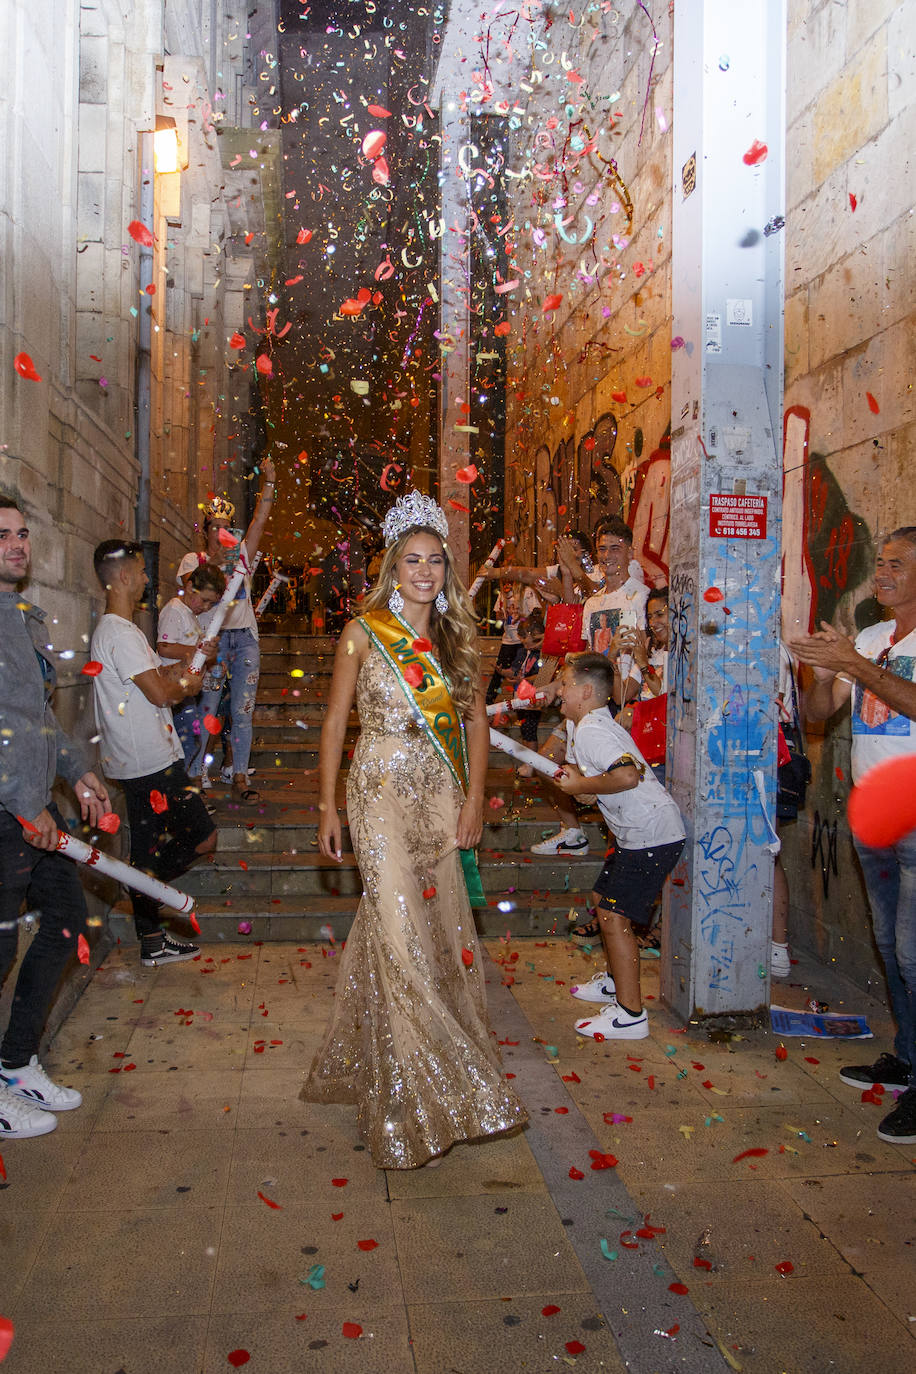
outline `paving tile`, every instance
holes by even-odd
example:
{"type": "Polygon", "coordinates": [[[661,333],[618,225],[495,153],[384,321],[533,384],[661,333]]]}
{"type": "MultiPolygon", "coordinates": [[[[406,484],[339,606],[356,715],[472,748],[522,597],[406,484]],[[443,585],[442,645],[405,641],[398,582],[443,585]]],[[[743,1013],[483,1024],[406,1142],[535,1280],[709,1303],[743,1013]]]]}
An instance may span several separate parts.
{"type": "Polygon", "coordinates": [[[754,1283],[738,1279],[694,1287],[690,1294],[709,1322],[714,1334],[746,1374],[833,1374],[837,1371],[875,1370],[885,1374],[912,1374],[914,1349],[901,1322],[855,1277],[832,1276],[827,1284],[821,1275],[806,1279],[794,1274],[754,1283]]]}
{"type": "Polygon", "coordinates": [[[509,1192],[545,1192],[544,1180],[524,1136],[524,1130],[509,1135],[480,1142],[456,1144],[442,1159],[440,1164],[433,1168],[387,1171],[388,1194],[393,1200],[423,1197],[448,1197],[509,1192]]]}
{"type": "Polygon", "coordinates": [[[248,1026],[246,1017],[244,1023],[231,1025],[195,1019],[190,1026],[174,1017],[168,1024],[163,1017],[153,1026],[145,1024],[135,1030],[130,1040],[129,1054],[138,1072],[179,1070],[188,1071],[217,1072],[231,1070],[241,1071],[244,1065],[248,1026]]]}
{"type": "Polygon", "coordinates": [[[248,1034],[245,1061],[246,1072],[258,1072],[269,1067],[275,1069],[298,1069],[307,1072],[322,1041],[327,1017],[307,1022],[279,1022],[254,1018],[248,1034]]]}
{"type": "MultiPolygon", "coordinates": [[[[0,1254],[4,1257],[0,1268],[0,1312],[9,1317],[13,1314],[15,1303],[25,1284],[55,1214],[56,1198],[45,1207],[28,1205],[20,1207],[7,1206],[8,1191],[0,1194],[0,1254]]],[[[11,1148],[13,1142],[9,1142],[5,1149],[11,1148]]]]}
{"type": "Polygon", "coordinates": [[[405,1301],[409,1304],[441,1300],[444,1293],[457,1301],[545,1292],[587,1292],[587,1282],[550,1197],[527,1193],[505,1192],[481,1196],[418,1198],[391,1203],[405,1301]]]}
{"type": "Polygon", "coordinates": [[[384,1200],[387,1196],[385,1173],[373,1164],[368,1151],[361,1143],[354,1141],[350,1123],[321,1112],[308,1129],[284,1128],[237,1129],[227,1195],[230,1206],[256,1201],[259,1189],[282,1205],[310,1202],[325,1214],[354,1207],[354,1198],[384,1200]],[[347,1178],[345,1187],[336,1186],[331,1180],[347,1178]]]}
{"type": "Polygon", "coordinates": [[[274,1068],[275,1060],[265,1054],[266,1064],[252,1064],[243,1074],[241,1096],[238,1106],[237,1127],[293,1127],[300,1129],[319,1123],[328,1116],[335,1121],[339,1116],[341,1124],[347,1127],[347,1139],[352,1147],[358,1141],[355,1108],[333,1104],[329,1106],[303,1102],[299,1095],[307,1076],[308,1063],[296,1068],[274,1068]]]}
{"type": "Polygon", "coordinates": [[[241,1089],[242,1074],[240,1065],[238,1070],[210,1072],[153,1071],[118,1075],[103,1104],[95,1125],[95,1130],[112,1131],[162,1129],[233,1128],[241,1089]]]}
{"type": "MultiPolygon", "coordinates": [[[[27,1215],[36,1211],[53,1209],[58,1205],[89,1138],[88,1126],[84,1124],[84,1130],[61,1133],[59,1129],[46,1135],[28,1139],[4,1141],[2,1154],[6,1179],[0,1181],[0,1217],[16,1214],[27,1215]]],[[[77,1113],[67,1113],[70,1117],[82,1115],[79,1108],[77,1113]]]]}
{"type": "Polygon", "coordinates": [[[401,1285],[390,1217],[390,1203],[363,1190],[347,1198],[347,1189],[341,1189],[338,1205],[319,1203],[282,1204],[280,1209],[269,1208],[255,1196],[250,1204],[232,1204],[226,1211],[212,1305],[213,1313],[257,1313],[272,1308],[300,1311],[348,1303],[351,1284],[359,1284],[353,1295],[364,1315],[389,1312],[401,1285]],[[325,1266],[326,1287],[315,1293],[304,1280],[315,1265],[325,1266]],[[369,1252],[360,1251],[358,1241],[376,1239],[378,1247],[369,1252]],[[332,1212],[344,1214],[334,1222],[332,1212]]]}
{"type": "Polygon", "coordinates": [[[585,1350],[575,1356],[575,1369],[590,1372],[600,1370],[620,1374],[628,1368],[619,1353],[613,1337],[590,1295],[563,1292],[476,1302],[434,1302],[410,1305],[408,1309],[417,1374],[442,1374],[451,1369],[463,1371],[486,1370],[486,1374],[547,1374],[572,1361],[565,1343],[576,1340],[585,1350]],[[544,1317],[541,1312],[546,1307],[558,1307],[560,1312],[544,1317]]]}
{"type": "Polygon", "coordinates": [[[875,1294],[908,1323],[912,1336],[916,1334],[916,1172],[896,1174],[876,1174],[861,1180],[853,1188],[843,1176],[784,1181],[782,1187],[875,1294]]]}
{"type": "Polygon", "coordinates": [[[306,1287],[300,1309],[212,1317],[202,1374],[227,1374],[227,1353],[241,1348],[251,1354],[250,1368],[277,1374],[300,1374],[304,1371],[326,1371],[330,1374],[409,1374],[414,1370],[407,1316],[401,1308],[366,1316],[356,1298],[333,1306],[306,1287]],[[362,1328],[359,1336],[345,1336],[344,1323],[350,1323],[362,1328]]]}
{"type": "Polygon", "coordinates": [[[122,1369],[132,1374],[184,1374],[198,1369],[203,1358],[207,1324],[206,1317],[169,1316],[144,1319],[132,1316],[116,1320],[66,1318],[38,1319],[27,1313],[17,1317],[14,1342],[5,1365],[5,1374],[99,1374],[122,1369]]]}
{"type": "Polygon", "coordinates": [[[165,1310],[174,1315],[203,1315],[208,1311],[222,1218],[222,1207],[194,1207],[180,1211],[137,1209],[131,1211],[57,1212],[51,1222],[11,1314],[14,1320],[24,1314],[35,1320],[84,1319],[88,1311],[100,1320],[157,1317],[165,1310]]]}
{"type": "Polygon", "coordinates": [[[234,1141],[230,1133],[183,1129],[165,1130],[96,1131],[85,1141],[76,1167],[61,1195],[60,1206],[62,1211],[129,1210],[168,1207],[183,1208],[221,1203],[225,1195],[234,1141]],[[130,1161],[129,1173],[125,1171],[125,1159],[130,1161]]]}
{"type": "Polygon", "coordinates": [[[618,1155],[620,1175],[629,1187],[641,1182],[648,1167],[661,1183],[751,1177],[774,1178],[837,1174],[853,1175],[900,1170],[900,1150],[877,1140],[872,1131],[863,1131],[861,1117],[833,1102],[813,1104],[803,1109],[796,1105],[738,1109],[725,1103],[711,1110],[724,1119],[665,1108],[643,1112],[628,1125],[607,1125],[597,1112],[584,1112],[603,1146],[618,1155]],[[767,1156],[733,1161],[742,1151],[759,1148],[768,1150],[767,1156]],[[803,1130],[811,1139],[805,1141],[798,1133],[803,1130]]]}
{"type": "Polygon", "coordinates": [[[693,1181],[668,1185],[631,1185],[631,1195],[641,1216],[649,1213],[651,1225],[667,1228],[658,1240],[675,1272],[691,1289],[695,1284],[742,1277],[751,1281],[772,1275],[774,1265],[790,1258],[800,1276],[846,1274],[849,1270],[832,1244],[805,1215],[800,1205],[781,1187],[768,1180],[756,1179],[693,1181]],[[709,1272],[694,1265],[695,1255],[713,1265],[709,1272]]]}

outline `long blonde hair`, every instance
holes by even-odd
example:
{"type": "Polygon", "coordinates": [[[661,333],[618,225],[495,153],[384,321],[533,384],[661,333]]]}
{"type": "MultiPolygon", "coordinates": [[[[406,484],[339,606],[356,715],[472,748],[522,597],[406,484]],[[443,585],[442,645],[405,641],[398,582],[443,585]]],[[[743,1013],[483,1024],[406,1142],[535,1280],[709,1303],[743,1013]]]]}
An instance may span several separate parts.
{"type": "Polygon", "coordinates": [[[437,532],[423,525],[406,530],[384,553],[377,583],[366,596],[363,607],[366,612],[387,609],[389,600],[398,582],[396,569],[408,540],[417,533],[430,533],[441,543],[445,561],[445,579],[443,589],[449,605],[442,615],[433,604],[431,613],[430,634],[454,703],[463,714],[469,713],[480,685],[481,662],[477,644],[476,620],[470,598],[453,565],[448,547],[437,532]]]}

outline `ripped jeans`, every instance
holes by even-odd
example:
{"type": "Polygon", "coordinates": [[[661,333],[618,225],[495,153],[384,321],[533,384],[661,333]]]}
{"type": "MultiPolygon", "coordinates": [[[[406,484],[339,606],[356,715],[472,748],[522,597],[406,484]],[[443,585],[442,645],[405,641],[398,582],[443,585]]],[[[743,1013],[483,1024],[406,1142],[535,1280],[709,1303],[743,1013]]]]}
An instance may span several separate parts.
{"type": "MultiPolygon", "coordinates": [[[[226,665],[228,672],[229,704],[231,720],[230,738],[232,747],[233,771],[235,775],[247,773],[252,745],[253,719],[259,676],[260,658],[259,641],[249,628],[223,630],[220,635],[219,662],[226,665]]],[[[217,714],[223,688],[202,691],[199,701],[200,718],[217,714]]],[[[199,776],[203,769],[206,746],[206,731],[201,731],[201,747],[189,770],[192,776],[199,776]]]]}

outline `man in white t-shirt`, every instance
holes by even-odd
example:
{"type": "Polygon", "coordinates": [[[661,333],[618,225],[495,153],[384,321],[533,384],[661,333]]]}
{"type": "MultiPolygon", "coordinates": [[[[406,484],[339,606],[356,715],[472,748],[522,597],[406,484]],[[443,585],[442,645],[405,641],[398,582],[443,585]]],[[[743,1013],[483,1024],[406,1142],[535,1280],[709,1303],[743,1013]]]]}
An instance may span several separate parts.
{"type": "MultiPolygon", "coordinates": [[[[189,665],[197,648],[202,644],[215,656],[218,649],[218,640],[209,645],[205,639],[205,629],[198,617],[206,617],[221,597],[225,588],[225,577],[220,568],[212,564],[204,563],[193,569],[186,580],[184,595],[172,598],[160,611],[158,623],[157,654],[167,667],[176,663],[189,665]]],[[[200,691],[173,709],[173,720],[184,754],[185,766],[189,767],[201,744],[203,713],[200,691]]]]}
{"type": "MultiPolygon", "coordinates": [[[[555,782],[570,797],[593,795],[617,844],[594,885],[593,898],[607,969],[571,991],[579,999],[601,1005],[601,1012],[576,1023],[577,1033],[599,1039],[640,1039],[649,1036],[648,1020],[641,998],[639,949],[632,925],[648,926],[655,901],[684,848],[685,828],[677,805],[653,774],[629,734],[615,722],[608,707],[614,682],[609,660],[592,652],[568,656],[562,672],[557,699],[566,722],[565,759],[555,782]]],[[[531,774],[527,764],[519,772],[531,774]]]]}
{"type": "MultiPolygon", "coordinates": [[[[814,667],[815,684],[804,702],[810,719],[826,719],[852,699],[852,777],[855,784],[875,765],[889,759],[916,755],[916,525],[892,531],[877,554],[875,582],[876,600],[895,617],[864,628],[853,643],[824,622],[816,634],[792,641],[790,647],[800,660],[814,667]]],[[[873,1065],[841,1068],[840,1078],[852,1086],[869,1089],[878,1085],[903,1092],[894,1109],[880,1122],[878,1138],[900,1144],[916,1144],[916,828],[888,848],[870,848],[854,837],[868,894],[876,944],[884,964],[896,1030],[894,1054],[883,1053],[873,1065]]]]}
{"type": "MultiPolygon", "coordinates": [[[[130,861],[166,883],[186,871],[197,859],[214,851],[217,833],[198,791],[192,788],[183,767],[183,756],[169,709],[196,689],[184,663],[163,670],[153,650],[131,618],[148,585],[141,544],[111,539],[97,546],[94,555],[95,572],[106,594],[106,608],[92,636],[90,654],[101,667],[93,679],[97,728],[101,736],[101,758],[104,775],[119,782],[125,795],[130,834],[130,861]]],[[[157,901],[135,892],[132,899],[142,965],[151,967],[194,959],[200,948],[163,931],[157,901]]]]}
{"type": "Polygon", "coordinates": [[[611,651],[615,634],[621,626],[644,630],[646,605],[650,589],[645,583],[639,563],[632,559],[632,531],[620,517],[608,517],[598,526],[595,536],[596,559],[606,581],[603,590],[585,600],[583,611],[583,636],[593,651],[607,655],[611,651]]]}

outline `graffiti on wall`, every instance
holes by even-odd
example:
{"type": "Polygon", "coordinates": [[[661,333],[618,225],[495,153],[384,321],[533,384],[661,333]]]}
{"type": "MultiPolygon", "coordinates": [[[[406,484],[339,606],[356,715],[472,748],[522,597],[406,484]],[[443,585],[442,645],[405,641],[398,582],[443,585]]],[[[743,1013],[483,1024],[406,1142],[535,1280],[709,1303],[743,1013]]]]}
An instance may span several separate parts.
{"type": "Polygon", "coordinates": [[[796,405],[787,410],[784,423],[783,473],[782,625],[785,638],[814,631],[822,620],[831,623],[842,596],[866,583],[872,574],[873,558],[870,533],[865,521],[850,510],[843,492],[824,455],[809,452],[810,411],[796,405]]]}
{"type": "Polygon", "coordinates": [[[646,571],[647,579],[657,585],[664,585],[668,578],[668,551],[670,524],[670,439],[666,432],[657,449],[636,466],[628,508],[627,521],[633,531],[634,541],[634,553],[646,571]]]}

